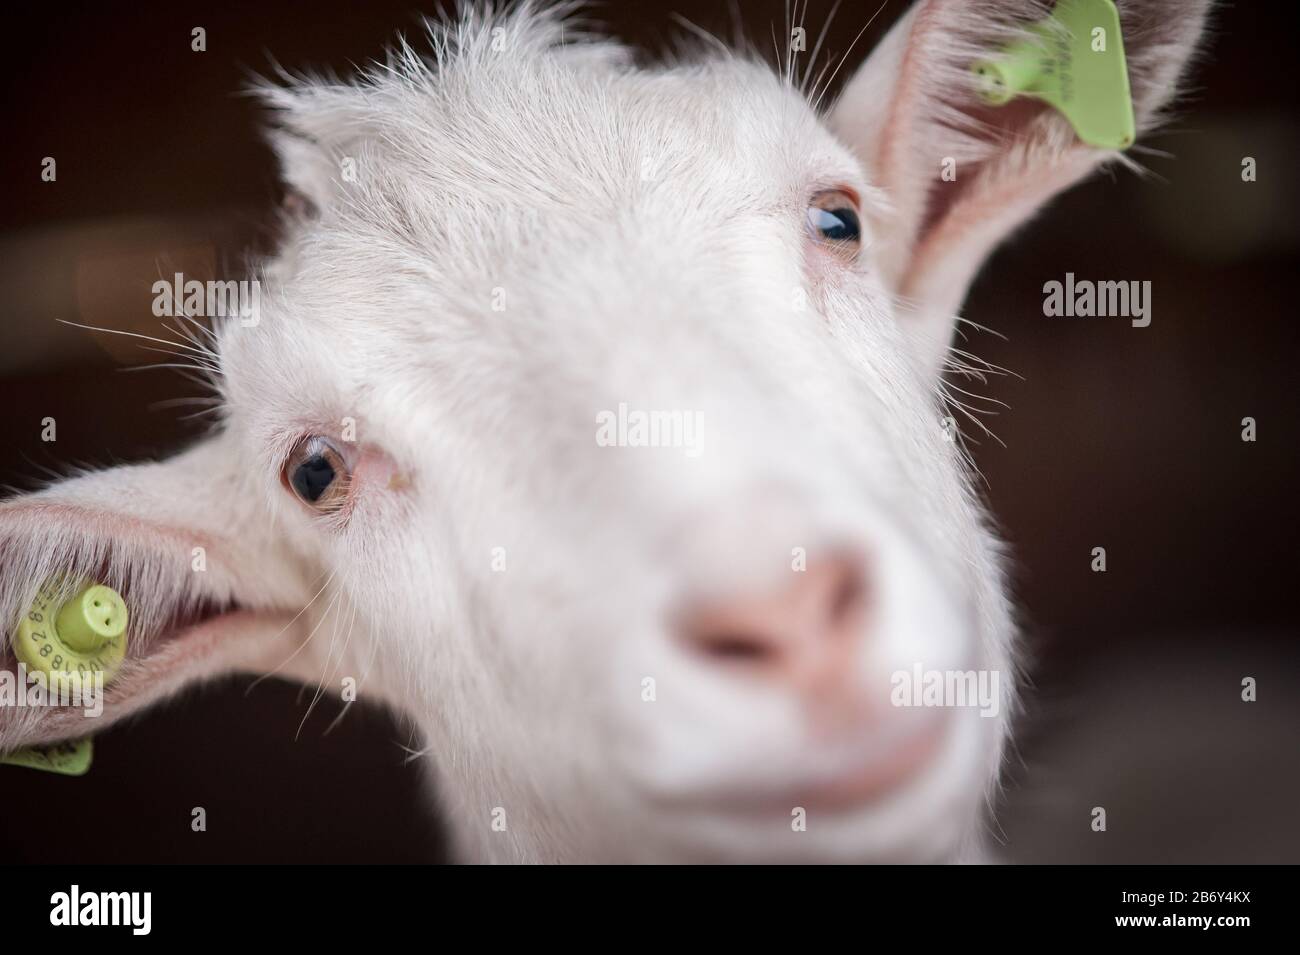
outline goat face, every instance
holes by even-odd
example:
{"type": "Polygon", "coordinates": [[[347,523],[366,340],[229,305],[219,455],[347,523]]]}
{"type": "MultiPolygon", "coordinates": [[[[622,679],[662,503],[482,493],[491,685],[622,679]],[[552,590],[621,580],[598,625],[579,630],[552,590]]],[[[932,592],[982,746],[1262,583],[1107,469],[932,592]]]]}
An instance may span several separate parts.
{"type": "MultiPolygon", "coordinates": [[[[743,57],[716,53],[661,69],[639,69],[612,43],[561,43],[562,22],[530,11],[436,28],[432,61],[402,50],[353,86],[295,80],[263,91],[280,119],[274,137],[288,183],[304,200],[279,254],[261,267],[257,320],[219,324],[210,344],[224,411],[220,432],[174,460],[86,475],[3,505],[1,610],[17,615],[41,580],[67,570],[120,587],[134,611],[131,656],[107,695],[107,718],[121,717],[194,679],[232,670],[275,672],[395,706],[418,726],[457,840],[470,858],[531,860],[808,859],[951,859],[973,844],[997,772],[1010,704],[1013,631],[997,558],[939,391],[948,336],[967,283],[991,247],[1040,203],[1112,155],[1077,144],[1054,112],[1027,109],[977,116],[968,62],[1043,13],[1036,5],[930,2],[903,18],[825,117],[791,81],[743,57]],[[993,675],[978,706],[919,706],[900,685],[920,673],[993,675]],[[951,157],[957,181],[939,179],[951,157]]],[[[1129,54],[1140,122],[1167,97],[1199,23],[1191,19],[1129,54]]],[[[56,710],[0,723],[0,746],[82,734],[75,716],[56,710]]]]}

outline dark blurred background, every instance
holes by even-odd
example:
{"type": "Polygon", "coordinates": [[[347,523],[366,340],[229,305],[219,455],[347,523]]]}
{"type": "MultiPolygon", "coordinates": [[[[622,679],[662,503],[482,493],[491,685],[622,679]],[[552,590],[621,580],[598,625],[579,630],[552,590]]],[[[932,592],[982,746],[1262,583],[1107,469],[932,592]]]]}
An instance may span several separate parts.
{"type": "MultiPolygon", "coordinates": [[[[1296,270],[1300,234],[1293,4],[1223,5],[1179,118],[1135,153],[1147,175],[1117,169],[1066,195],[997,254],[974,288],[964,315],[998,334],[969,331],[968,350],[1017,373],[975,389],[1011,406],[986,422],[1006,446],[985,437],[974,449],[995,517],[1012,546],[1032,677],[1008,784],[994,828],[1005,857],[1016,861],[1300,862],[1300,647],[1296,640],[1296,270]],[[1045,319],[1041,287],[1069,270],[1080,278],[1150,280],[1154,321],[1144,330],[1118,319],[1045,319]],[[1091,832],[1091,807],[1107,807],[1108,832],[1091,832]],[[1258,703],[1240,702],[1244,676],[1258,679],[1258,703]],[[1106,547],[1108,572],[1091,572],[1091,549],[1106,547]],[[1241,160],[1257,159],[1257,182],[1242,182],[1241,160]],[[1258,441],[1240,440],[1245,416],[1258,421],[1258,441]]],[[[172,371],[122,371],[160,357],[56,321],[154,332],[145,275],[235,276],[246,249],[267,249],[280,195],[256,104],[239,93],[254,70],[328,66],[342,72],[378,54],[399,28],[415,35],[419,9],[407,3],[282,2],[144,2],[6,10],[6,145],[0,156],[0,483],[25,490],[74,464],[110,464],[168,453],[205,427],[174,401],[203,391],[172,371]],[[58,444],[39,440],[43,417],[58,419],[58,444]],[[57,182],[40,180],[44,156],[57,159],[57,182]],[[206,29],[207,52],[191,51],[192,28],[206,29]]],[[[408,731],[383,712],[355,710],[327,735],[334,712],[323,704],[297,732],[311,695],[286,684],[229,681],[98,736],[95,769],[78,780],[0,766],[0,857],[8,861],[437,861],[445,858],[438,823],[425,811],[416,768],[404,763],[408,731]],[[84,841],[50,840],[41,818],[84,819],[84,841]],[[191,807],[208,809],[208,832],[190,832],[191,807]]],[[[615,33],[654,52],[683,32],[672,13],[729,36],[735,23],[727,0],[597,4],[591,12],[615,33]]],[[[848,0],[830,25],[823,55],[842,55],[879,3],[848,0]]],[[[784,30],[785,3],[742,1],[738,16],[761,49],[784,30]]],[[[907,4],[890,0],[848,59],[855,66],[907,4]]],[[[831,4],[811,1],[805,20],[810,37],[822,29],[831,4]]]]}

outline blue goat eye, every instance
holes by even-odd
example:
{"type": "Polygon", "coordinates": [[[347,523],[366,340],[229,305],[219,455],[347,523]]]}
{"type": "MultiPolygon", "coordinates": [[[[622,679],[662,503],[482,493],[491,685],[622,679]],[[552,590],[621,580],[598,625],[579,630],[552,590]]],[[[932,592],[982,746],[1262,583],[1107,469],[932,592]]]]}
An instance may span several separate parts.
{"type": "Polygon", "coordinates": [[[828,190],[813,196],[807,211],[807,222],[810,233],[815,240],[833,245],[845,250],[856,251],[862,240],[861,223],[856,198],[843,190],[828,190]]]}
{"type": "Polygon", "coordinates": [[[860,239],[860,224],[854,211],[847,208],[828,210],[813,207],[808,210],[809,221],[815,233],[822,238],[834,241],[856,241],[860,239]]]}

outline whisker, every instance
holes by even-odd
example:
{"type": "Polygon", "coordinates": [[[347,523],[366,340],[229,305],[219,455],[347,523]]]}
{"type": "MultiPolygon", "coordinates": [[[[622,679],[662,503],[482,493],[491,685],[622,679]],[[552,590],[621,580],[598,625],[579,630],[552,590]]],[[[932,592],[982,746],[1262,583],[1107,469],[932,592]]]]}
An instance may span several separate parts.
{"type": "MultiPolygon", "coordinates": [[[[331,640],[326,652],[326,666],[333,656],[333,652],[338,636],[338,621],[334,612],[345,592],[341,588],[336,591],[317,624],[312,630],[311,637],[327,620],[331,620],[332,630],[331,640]]],[[[324,687],[319,681],[312,699],[309,704],[295,735],[295,741],[299,738],[304,726],[324,692],[324,687]]]]}
{"type": "Polygon", "coordinates": [[[90,331],[114,334],[150,341],[160,344],[171,346],[179,346],[189,351],[193,351],[199,354],[208,354],[204,350],[185,345],[174,340],[164,339],[138,333],[123,330],[106,328],[83,324],[64,319],[57,319],[60,323],[90,331]]]}
{"type": "MultiPolygon", "coordinates": [[[[355,627],[357,616],[357,606],[355,602],[349,601],[351,605],[351,611],[349,619],[348,630],[339,659],[340,666],[346,658],[348,650],[355,627]]],[[[322,735],[329,735],[341,722],[350,707],[350,703],[345,700],[335,718],[326,728],[322,735]]],[[[326,685],[332,685],[337,668],[331,672],[326,685]]]]}
{"type": "Polygon", "coordinates": [[[842,0],[835,1],[822,26],[811,52],[800,83],[800,92],[807,96],[808,84],[812,69],[821,51],[823,44],[835,17],[841,6],[842,0]]]}
{"type": "MultiPolygon", "coordinates": [[[[258,685],[267,678],[275,675],[306,647],[315,631],[313,628],[312,633],[287,657],[273,669],[259,676],[250,684],[245,693],[246,697],[258,685]]],[[[308,602],[273,639],[277,639],[290,629],[310,608],[333,581],[336,572],[329,572],[328,579],[308,602]]]]}
{"type": "Polygon", "coordinates": [[[827,80],[812,107],[814,112],[818,112],[826,92],[852,53],[858,42],[883,10],[889,1],[883,0],[881,5],[857,34],[842,57],[840,62],[827,80]]]}

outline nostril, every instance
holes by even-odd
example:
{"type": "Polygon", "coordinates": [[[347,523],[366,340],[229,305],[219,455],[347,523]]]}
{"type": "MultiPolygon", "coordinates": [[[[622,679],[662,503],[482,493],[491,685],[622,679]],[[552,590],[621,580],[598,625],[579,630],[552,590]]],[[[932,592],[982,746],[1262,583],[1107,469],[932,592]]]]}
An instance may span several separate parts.
{"type": "Polygon", "coordinates": [[[853,561],[845,560],[836,563],[834,571],[835,579],[828,604],[829,611],[828,621],[832,627],[859,621],[866,608],[867,592],[865,577],[859,565],[853,561]]]}
{"type": "Polygon", "coordinates": [[[692,652],[713,662],[759,666],[767,670],[788,671],[792,679],[811,668],[819,671],[831,667],[864,636],[869,598],[868,587],[862,562],[852,557],[831,556],[809,564],[807,568],[765,590],[699,603],[678,620],[677,634],[692,652]]]}
{"type": "Polygon", "coordinates": [[[771,643],[756,635],[724,631],[717,633],[696,633],[690,635],[690,641],[698,651],[708,657],[721,662],[752,663],[764,663],[775,655],[775,648],[771,643]]]}
{"type": "Polygon", "coordinates": [[[783,641],[778,629],[779,623],[761,601],[751,597],[716,600],[696,605],[678,621],[678,635],[692,652],[713,662],[765,664],[778,655],[783,641]]]}

